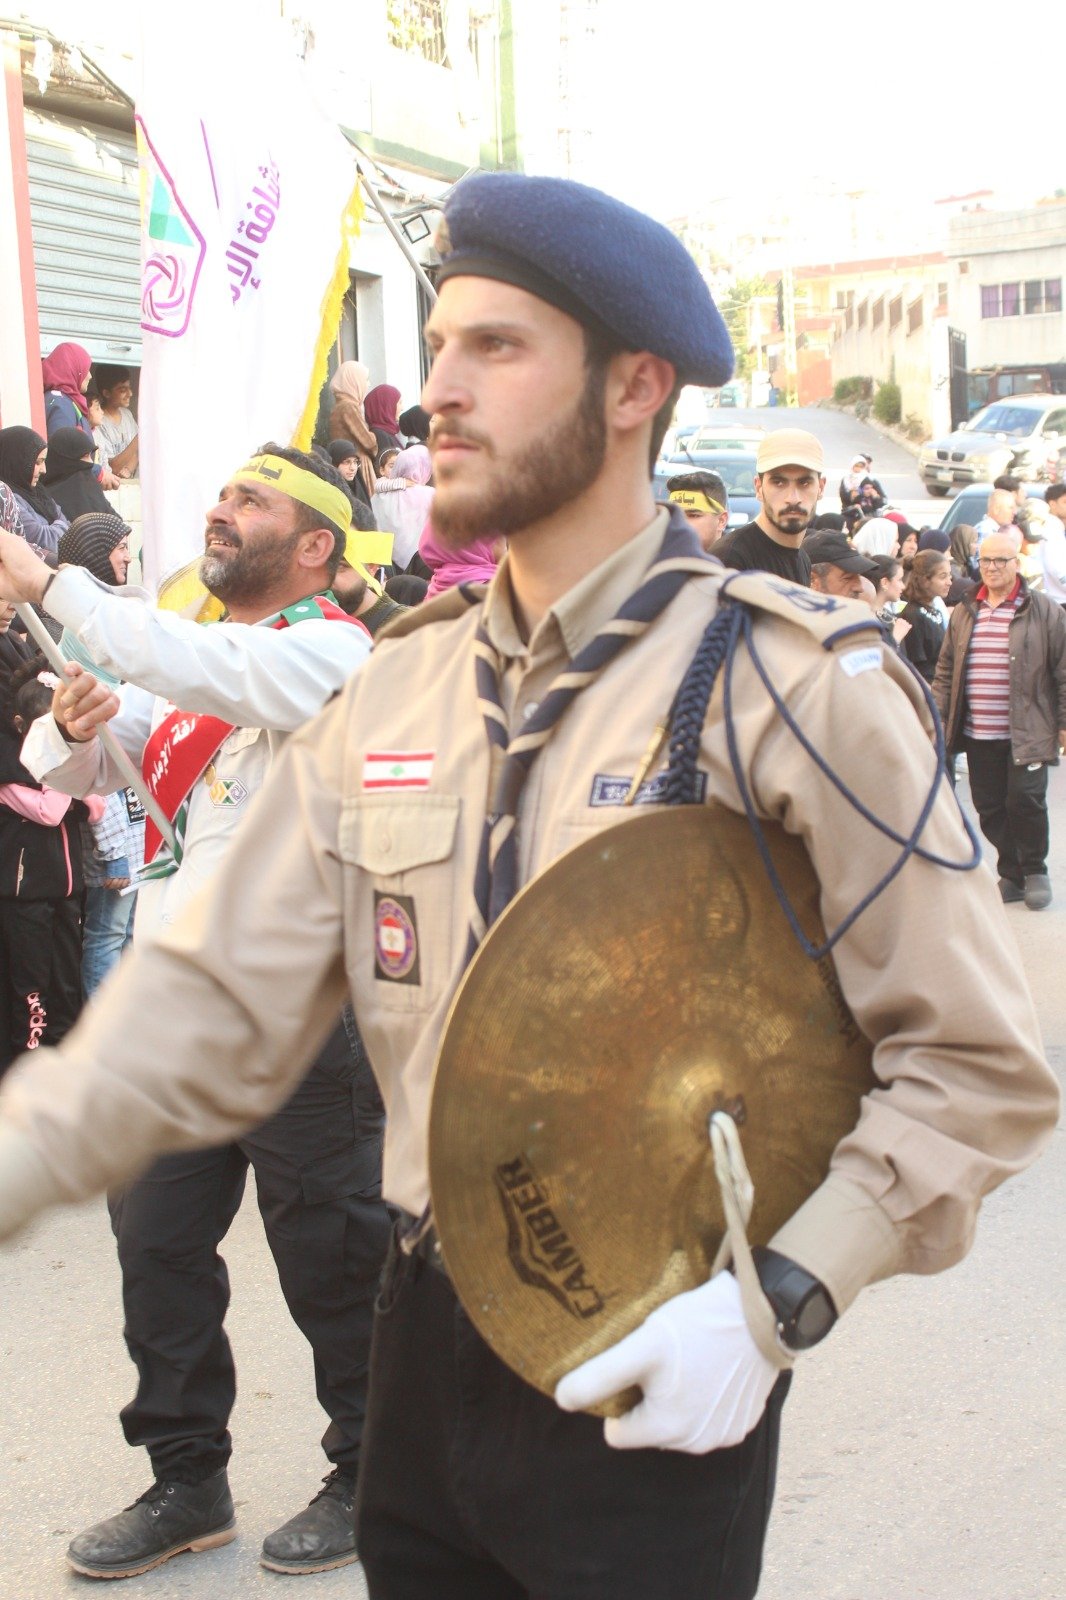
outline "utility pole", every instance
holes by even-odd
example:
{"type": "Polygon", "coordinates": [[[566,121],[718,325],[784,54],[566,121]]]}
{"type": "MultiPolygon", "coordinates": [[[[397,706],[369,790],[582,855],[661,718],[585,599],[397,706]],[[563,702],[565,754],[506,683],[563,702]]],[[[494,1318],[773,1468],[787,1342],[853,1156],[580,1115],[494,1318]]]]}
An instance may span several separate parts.
{"type": "Polygon", "coordinates": [[[797,347],[795,317],[795,291],[794,274],[791,264],[784,264],[782,279],[783,327],[787,381],[786,404],[792,407],[798,403],[797,347]]]}

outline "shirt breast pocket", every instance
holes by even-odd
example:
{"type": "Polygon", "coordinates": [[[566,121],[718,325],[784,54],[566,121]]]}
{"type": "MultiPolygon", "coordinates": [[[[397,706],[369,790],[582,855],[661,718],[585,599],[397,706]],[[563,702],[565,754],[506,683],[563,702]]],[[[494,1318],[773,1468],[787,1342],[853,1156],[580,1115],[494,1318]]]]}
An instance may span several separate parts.
{"type": "Polygon", "coordinates": [[[390,1011],[417,1012],[433,1007],[452,968],[456,885],[455,847],[461,801],[456,795],[383,793],[351,796],[344,804],[340,823],[339,844],[344,880],[345,943],[354,956],[356,1013],[378,1006],[390,1011]]]}

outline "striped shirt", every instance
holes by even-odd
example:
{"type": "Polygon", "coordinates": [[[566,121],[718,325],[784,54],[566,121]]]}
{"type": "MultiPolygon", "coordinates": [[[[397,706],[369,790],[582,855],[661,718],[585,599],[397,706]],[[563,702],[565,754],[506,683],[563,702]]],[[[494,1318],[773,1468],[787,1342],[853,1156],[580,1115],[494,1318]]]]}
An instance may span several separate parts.
{"type": "Polygon", "coordinates": [[[966,693],[967,703],[964,734],[974,739],[1001,740],[1010,739],[1010,674],[1009,629],[1022,596],[1021,583],[1017,580],[1010,597],[995,607],[989,606],[987,588],[982,585],[975,596],[978,612],[966,660],[966,693]]]}

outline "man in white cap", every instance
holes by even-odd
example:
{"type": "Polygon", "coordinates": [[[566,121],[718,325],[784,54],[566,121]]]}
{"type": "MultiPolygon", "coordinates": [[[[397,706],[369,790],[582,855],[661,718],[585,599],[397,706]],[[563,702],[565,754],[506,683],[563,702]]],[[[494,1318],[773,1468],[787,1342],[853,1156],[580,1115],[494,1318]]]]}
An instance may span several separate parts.
{"type": "Polygon", "coordinates": [[[802,546],[805,535],[825,487],[823,450],[820,441],[808,431],[782,428],[767,435],[759,446],[754,488],[762,509],[755,520],[721,539],[711,552],[729,567],[744,571],[761,569],[809,587],[811,580],[811,562],[802,546]]]}

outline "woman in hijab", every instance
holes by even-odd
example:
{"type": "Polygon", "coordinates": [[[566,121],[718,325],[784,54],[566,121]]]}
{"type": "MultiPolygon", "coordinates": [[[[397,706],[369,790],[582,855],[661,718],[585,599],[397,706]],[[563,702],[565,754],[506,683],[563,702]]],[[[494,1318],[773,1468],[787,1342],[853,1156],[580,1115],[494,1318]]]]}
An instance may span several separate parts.
{"type": "Polygon", "coordinates": [[[886,518],[877,517],[868,519],[861,523],[852,536],[852,542],[856,550],[869,557],[884,555],[895,556],[897,552],[898,540],[898,528],[894,522],[886,518]]]}
{"type": "Polygon", "coordinates": [[[405,444],[427,443],[429,438],[430,416],[421,405],[416,404],[399,415],[399,428],[405,444]]]}
{"type": "Polygon", "coordinates": [[[952,583],[945,603],[950,607],[958,604],[963,597],[971,593],[980,579],[976,561],[978,540],[976,529],[971,525],[959,523],[952,529],[948,553],[951,563],[952,583]]]}
{"type": "Polygon", "coordinates": [[[0,478],[12,491],[27,542],[52,566],[56,566],[59,537],[68,527],[68,520],[52,497],[39,482],[44,469],[48,448],[45,440],[31,428],[16,425],[0,429],[0,478]]]}
{"type": "Polygon", "coordinates": [[[48,441],[47,464],[43,482],[65,516],[71,521],[90,511],[110,516],[113,510],[93,473],[93,441],[77,428],[60,428],[53,433],[48,441]]]}
{"type": "Polygon", "coordinates": [[[860,495],[863,484],[869,479],[869,471],[865,456],[857,455],[851,461],[849,472],[842,478],[839,489],[839,496],[842,510],[861,504],[860,495]]]}
{"type": "Polygon", "coordinates": [[[59,428],[78,427],[92,439],[85,393],[89,383],[91,368],[91,359],[87,351],[77,343],[65,342],[58,345],[43,362],[42,369],[45,392],[47,431],[49,437],[59,428]]]}
{"type": "Polygon", "coordinates": [[[330,442],[328,449],[328,455],[331,462],[345,482],[346,490],[353,504],[359,503],[370,509],[370,496],[367,492],[360,469],[361,453],[357,446],[345,439],[337,439],[330,442]]]}
{"type": "Polygon", "coordinates": [[[420,539],[429,517],[434,491],[429,485],[432,467],[428,449],[419,444],[400,452],[395,461],[391,483],[403,482],[403,486],[390,493],[374,493],[372,506],[380,531],[394,534],[393,563],[397,570],[405,569],[420,547],[420,539]]]}
{"type": "Polygon", "coordinates": [[[381,384],[371,389],[365,398],[364,413],[366,421],[376,436],[378,446],[377,455],[388,448],[401,449],[403,444],[398,415],[400,391],[391,385],[381,384]]]}
{"type": "Polygon", "coordinates": [[[330,384],[335,403],[329,419],[329,435],[331,441],[344,440],[356,446],[359,452],[358,470],[368,499],[373,495],[376,478],[377,439],[364,414],[364,404],[369,386],[369,369],[357,361],[347,361],[340,364],[330,384]]]}
{"type": "Polygon", "coordinates": [[[60,538],[58,551],[59,559],[63,564],[83,567],[102,583],[112,587],[125,586],[130,561],[129,540],[132,531],[129,525],[108,507],[105,513],[92,512],[78,516],[60,538]]]}

